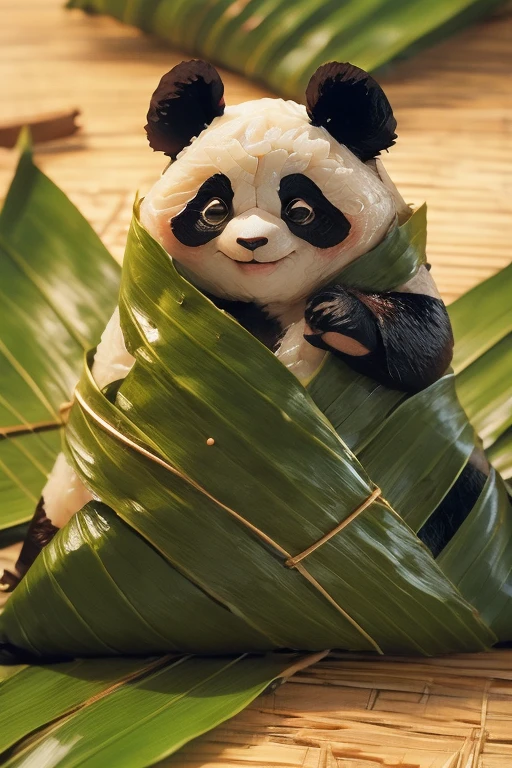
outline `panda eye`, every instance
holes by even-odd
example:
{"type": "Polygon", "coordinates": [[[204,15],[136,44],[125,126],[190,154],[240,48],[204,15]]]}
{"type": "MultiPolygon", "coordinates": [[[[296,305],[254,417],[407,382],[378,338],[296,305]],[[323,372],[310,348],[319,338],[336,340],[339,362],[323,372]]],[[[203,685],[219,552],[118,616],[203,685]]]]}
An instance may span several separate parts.
{"type": "Polygon", "coordinates": [[[171,230],[178,241],[189,247],[198,247],[206,244],[218,237],[233,214],[233,200],[234,194],[229,178],[222,174],[214,174],[205,181],[199,188],[194,198],[188,202],[184,209],[170,220],[171,230]]]}
{"type": "Polygon", "coordinates": [[[285,176],[281,179],[278,190],[278,195],[281,202],[281,217],[285,222],[293,235],[321,249],[330,248],[339,244],[348,237],[351,228],[351,224],[344,214],[329,201],[322,191],[313,181],[303,174],[297,173],[285,176]]]}
{"type": "Polygon", "coordinates": [[[289,202],[286,206],[284,212],[289,221],[298,225],[306,225],[311,223],[315,217],[315,213],[312,207],[302,199],[298,198],[289,202]]]}
{"type": "Polygon", "coordinates": [[[229,208],[224,201],[219,198],[213,198],[204,208],[201,213],[202,220],[207,224],[211,226],[218,226],[226,220],[229,214],[229,208]]]}

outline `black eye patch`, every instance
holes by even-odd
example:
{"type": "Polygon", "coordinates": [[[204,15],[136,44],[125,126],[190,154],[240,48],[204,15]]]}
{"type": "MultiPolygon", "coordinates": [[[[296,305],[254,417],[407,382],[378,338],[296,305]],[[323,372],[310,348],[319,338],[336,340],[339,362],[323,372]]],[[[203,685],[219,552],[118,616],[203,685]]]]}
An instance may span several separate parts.
{"type": "Polygon", "coordinates": [[[170,225],[173,233],[180,242],[187,246],[194,247],[204,245],[219,235],[227,224],[232,215],[233,191],[228,177],[223,174],[214,174],[202,184],[194,198],[186,206],[182,211],[171,220],[170,225]]]}
{"type": "Polygon", "coordinates": [[[315,183],[303,174],[291,174],[282,178],[278,192],[281,203],[281,217],[293,234],[319,248],[329,248],[344,241],[350,232],[351,224],[341,211],[329,202],[320,189],[315,183]],[[306,209],[311,209],[313,215],[306,216],[306,209]],[[306,208],[301,205],[301,201],[306,204],[306,208]]]}

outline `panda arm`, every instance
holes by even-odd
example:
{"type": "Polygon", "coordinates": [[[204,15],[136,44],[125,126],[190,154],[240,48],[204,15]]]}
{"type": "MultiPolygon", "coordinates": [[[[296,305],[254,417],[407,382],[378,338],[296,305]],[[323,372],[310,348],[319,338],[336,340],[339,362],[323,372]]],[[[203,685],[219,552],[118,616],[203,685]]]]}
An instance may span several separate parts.
{"type": "Polygon", "coordinates": [[[352,368],[391,388],[412,392],[424,389],[443,375],[451,362],[453,347],[453,338],[448,314],[426,269],[422,268],[423,272],[396,291],[384,293],[371,293],[335,286],[316,295],[308,302],[305,315],[308,328],[304,337],[314,346],[327,349],[341,358],[352,368]]]}

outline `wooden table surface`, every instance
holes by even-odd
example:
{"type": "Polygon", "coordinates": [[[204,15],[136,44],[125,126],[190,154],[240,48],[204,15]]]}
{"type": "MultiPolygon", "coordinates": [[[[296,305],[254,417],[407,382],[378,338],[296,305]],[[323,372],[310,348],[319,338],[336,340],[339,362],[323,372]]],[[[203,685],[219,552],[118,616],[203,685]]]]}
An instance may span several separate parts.
{"type": "MultiPolygon", "coordinates": [[[[510,8],[401,64],[381,79],[395,109],[399,127],[399,141],[383,161],[407,200],[416,204],[426,200],[429,207],[429,258],[442,293],[448,302],[511,260],[512,222],[512,12],[510,8]]],[[[66,11],[61,0],[0,0],[0,121],[76,106],[82,110],[80,134],[36,149],[37,162],[82,210],[116,256],[121,257],[133,199],[137,188],[143,193],[163,169],[163,158],[148,149],[143,130],[149,98],[161,75],[184,56],[155,40],[105,17],[87,17],[78,11],[66,11]]],[[[264,95],[264,90],[234,75],[225,74],[227,102],[234,103],[264,95]]],[[[15,151],[0,148],[0,196],[5,192],[16,162],[15,151]]]]}

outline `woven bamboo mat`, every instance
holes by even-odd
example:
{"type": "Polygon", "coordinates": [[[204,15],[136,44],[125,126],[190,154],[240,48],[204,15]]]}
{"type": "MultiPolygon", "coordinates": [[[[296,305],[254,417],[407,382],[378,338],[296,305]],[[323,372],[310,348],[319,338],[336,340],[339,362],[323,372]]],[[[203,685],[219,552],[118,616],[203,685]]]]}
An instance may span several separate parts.
{"type": "MultiPolygon", "coordinates": [[[[512,13],[510,9],[403,63],[381,78],[396,111],[399,127],[399,142],[383,160],[409,203],[429,202],[429,257],[434,266],[434,275],[447,302],[510,261],[512,234],[512,13]]],[[[162,73],[183,57],[165,46],[107,18],[89,17],[62,9],[63,0],[0,0],[0,121],[76,106],[82,110],[82,132],[69,139],[37,148],[37,160],[43,168],[73,199],[117,256],[121,257],[133,198],[137,187],[143,193],[162,171],[163,159],[149,150],[142,133],[149,97],[162,73]]],[[[225,75],[227,101],[234,103],[263,95],[265,91],[230,74],[225,75]]],[[[0,196],[6,188],[15,163],[14,152],[0,149],[0,196]]]]}
{"type": "Polygon", "coordinates": [[[227,723],[187,746],[171,759],[162,764],[170,768],[388,768],[508,768],[512,765],[512,650],[486,654],[466,655],[429,660],[390,658],[369,659],[360,655],[333,655],[325,661],[300,673],[274,692],[261,696],[246,710],[227,723]]]}

